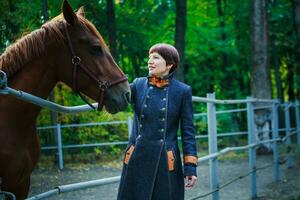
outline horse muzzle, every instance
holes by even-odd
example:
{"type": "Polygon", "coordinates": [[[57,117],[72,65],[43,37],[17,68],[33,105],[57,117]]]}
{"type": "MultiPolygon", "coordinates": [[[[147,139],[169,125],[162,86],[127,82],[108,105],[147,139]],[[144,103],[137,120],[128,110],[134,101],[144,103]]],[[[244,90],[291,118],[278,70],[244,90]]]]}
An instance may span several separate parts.
{"type": "Polygon", "coordinates": [[[119,96],[115,96],[112,98],[108,98],[104,100],[104,105],[106,109],[109,113],[114,114],[121,111],[125,110],[128,106],[130,102],[131,94],[129,91],[125,91],[127,92],[124,92],[120,95],[119,96]]]}

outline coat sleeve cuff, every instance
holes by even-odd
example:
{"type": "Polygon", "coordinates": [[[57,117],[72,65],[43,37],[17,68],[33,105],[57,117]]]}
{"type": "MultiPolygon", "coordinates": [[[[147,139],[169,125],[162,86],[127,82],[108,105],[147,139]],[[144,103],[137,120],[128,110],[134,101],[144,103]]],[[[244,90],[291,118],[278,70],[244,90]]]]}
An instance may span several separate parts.
{"type": "Polygon", "coordinates": [[[197,166],[193,164],[184,164],[184,177],[189,176],[197,176],[197,166]]]}
{"type": "Polygon", "coordinates": [[[185,156],[184,157],[184,164],[192,164],[196,166],[197,166],[198,161],[198,157],[193,155],[187,155],[185,156]]]}

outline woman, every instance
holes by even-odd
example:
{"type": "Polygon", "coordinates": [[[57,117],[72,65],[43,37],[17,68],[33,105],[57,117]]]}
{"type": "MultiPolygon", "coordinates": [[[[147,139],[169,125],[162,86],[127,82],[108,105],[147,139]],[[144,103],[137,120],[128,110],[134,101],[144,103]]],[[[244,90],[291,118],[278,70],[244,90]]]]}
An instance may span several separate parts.
{"type": "Polygon", "coordinates": [[[190,188],[194,186],[196,182],[197,153],[194,133],[192,99],[191,87],[174,79],[173,76],[174,70],[179,66],[179,55],[176,49],[172,46],[168,44],[156,44],[150,48],[148,65],[149,73],[149,77],[137,78],[131,85],[132,96],[131,100],[134,107],[134,123],[128,146],[126,150],[121,180],[119,187],[118,200],[184,200],[184,188],[190,188]],[[180,123],[181,129],[181,133],[184,161],[184,170],[182,170],[182,165],[177,137],[177,131],[180,123]]]}

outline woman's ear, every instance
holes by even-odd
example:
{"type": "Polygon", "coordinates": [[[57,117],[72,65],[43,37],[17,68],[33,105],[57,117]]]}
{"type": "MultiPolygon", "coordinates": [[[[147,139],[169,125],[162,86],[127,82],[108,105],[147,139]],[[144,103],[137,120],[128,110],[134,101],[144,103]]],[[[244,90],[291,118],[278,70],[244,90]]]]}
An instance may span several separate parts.
{"type": "Polygon", "coordinates": [[[171,70],[173,66],[173,64],[167,64],[166,66],[168,70],[171,70]]]}

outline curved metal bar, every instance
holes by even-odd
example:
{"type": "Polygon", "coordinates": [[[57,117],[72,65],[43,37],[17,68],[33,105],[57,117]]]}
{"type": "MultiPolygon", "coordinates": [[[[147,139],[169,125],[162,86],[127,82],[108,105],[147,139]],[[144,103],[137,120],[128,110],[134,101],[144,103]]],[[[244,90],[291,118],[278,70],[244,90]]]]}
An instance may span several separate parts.
{"type": "Polygon", "coordinates": [[[53,189],[49,191],[42,193],[32,197],[27,198],[24,200],[38,200],[43,199],[57,195],[60,193],[58,188],[54,188],[56,189],[53,189]]]}
{"type": "Polygon", "coordinates": [[[7,89],[6,91],[7,83],[7,76],[5,72],[1,70],[0,71],[0,94],[7,94],[7,89]]]}
{"type": "MultiPolygon", "coordinates": [[[[10,192],[6,192],[6,191],[0,191],[0,195],[3,194],[5,198],[6,195],[7,197],[11,197],[12,200],[16,200],[16,198],[14,194],[10,192]]],[[[1,197],[1,196],[0,196],[1,197]]]]}
{"type": "MultiPolygon", "coordinates": [[[[7,76],[5,72],[1,70],[0,71],[0,94],[6,95],[8,94],[12,95],[17,98],[36,105],[42,107],[44,107],[56,112],[65,113],[76,113],[88,111],[93,110],[90,106],[86,104],[85,105],[75,106],[62,106],[60,105],[44,99],[30,94],[23,91],[16,90],[11,88],[7,86],[7,76]]],[[[99,103],[95,103],[91,104],[96,108],[94,110],[97,110],[98,104],[99,103]]]]}
{"type": "MultiPolygon", "coordinates": [[[[7,87],[4,89],[8,92],[6,93],[12,95],[17,98],[36,105],[47,108],[53,111],[63,113],[78,113],[93,110],[89,105],[85,104],[86,105],[74,106],[62,106],[60,105],[44,99],[30,94],[23,91],[16,90],[9,87],[7,87]]],[[[98,103],[93,103],[92,105],[96,108],[98,107],[98,103]]]]}
{"type": "Polygon", "coordinates": [[[75,191],[88,188],[104,185],[115,183],[119,182],[120,180],[120,176],[116,176],[114,177],[106,178],[95,180],[83,182],[66,185],[58,186],[57,188],[59,189],[60,193],[64,193],[68,192],[75,191]]]}
{"type": "Polygon", "coordinates": [[[37,195],[26,199],[24,200],[38,200],[47,198],[53,196],[58,195],[62,193],[65,193],[80,190],[93,187],[115,183],[119,182],[120,180],[120,176],[117,176],[113,177],[95,180],[90,181],[82,182],[71,184],[59,186],[51,190],[37,195]]]}
{"type": "MultiPolygon", "coordinates": [[[[88,111],[93,110],[97,110],[98,104],[99,103],[95,103],[91,104],[97,109],[93,109],[87,104],[79,106],[62,106],[58,104],[51,102],[36,96],[30,94],[23,91],[16,90],[9,87],[6,87],[2,89],[0,87],[0,94],[10,94],[14,96],[19,99],[29,102],[42,107],[45,107],[53,111],[63,113],[76,113],[88,111]]],[[[193,101],[198,102],[207,102],[221,104],[229,104],[246,103],[250,101],[248,100],[210,100],[206,98],[193,96],[193,101]]],[[[276,100],[252,99],[251,102],[261,102],[278,103],[278,101],[276,100]]]]}
{"type": "MultiPolygon", "coordinates": [[[[51,102],[41,98],[22,91],[16,90],[11,88],[7,86],[7,77],[4,71],[0,70],[0,94],[10,94],[18,98],[42,107],[45,107],[53,111],[63,113],[76,113],[83,112],[91,110],[97,110],[98,108],[98,103],[95,103],[91,104],[95,109],[92,108],[87,104],[79,106],[62,106],[58,104],[51,102]]],[[[235,104],[251,102],[256,103],[260,102],[269,103],[279,103],[279,101],[277,100],[260,99],[242,100],[218,100],[216,99],[212,100],[207,98],[194,96],[192,98],[194,102],[202,102],[220,104],[235,104]]],[[[122,79],[121,81],[125,80],[122,79]]]]}

